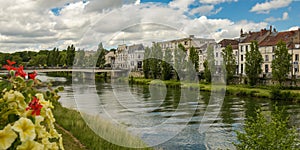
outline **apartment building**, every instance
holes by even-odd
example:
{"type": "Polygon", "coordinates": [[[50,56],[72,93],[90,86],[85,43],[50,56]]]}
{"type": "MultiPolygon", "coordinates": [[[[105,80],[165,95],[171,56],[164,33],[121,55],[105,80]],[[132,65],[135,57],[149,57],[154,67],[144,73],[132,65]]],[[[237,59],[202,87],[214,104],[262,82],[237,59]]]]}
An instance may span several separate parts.
{"type": "Polygon", "coordinates": [[[129,70],[129,69],[133,71],[138,71],[142,70],[142,65],[144,57],[145,49],[143,45],[141,44],[136,44],[128,46],[125,44],[121,44],[123,45],[119,45],[115,54],[115,61],[114,68],[119,69],[129,70]]]}
{"type": "MultiPolygon", "coordinates": [[[[199,70],[200,72],[204,70],[203,64],[206,58],[207,48],[208,50],[209,45],[212,45],[213,51],[218,46],[214,39],[197,38],[193,35],[188,36],[190,37],[178,39],[160,42],[157,42],[162,49],[163,51],[167,49],[174,50],[179,47],[178,46],[179,44],[183,45],[186,51],[186,55],[187,55],[186,59],[188,59],[189,55],[189,51],[191,47],[194,47],[199,54],[199,70]]],[[[222,60],[217,60],[215,61],[218,62],[222,60]]],[[[174,57],[174,54],[173,55],[174,57]]]]}
{"type": "Polygon", "coordinates": [[[270,27],[270,30],[265,29],[261,29],[261,31],[257,32],[253,32],[249,31],[249,33],[243,33],[242,29],[241,31],[240,38],[239,37],[238,52],[239,57],[238,64],[239,68],[238,70],[238,74],[245,75],[246,75],[245,72],[246,52],[251,49],[250,46],[252,41],[257,41],[258,43],[259,44],[269,36],[272,32],[272,27],[270,27]]]}
{"type": "Polygon", "coordinates": [[[263,57],[264,61],[262,66],[263,74],[268,77],[271,77],[272,71],[272,61],[275,57],[274,58],[275,54],[274,52],[277,47],[277,43],[281,41],[281,40],[286,43],[290,54],[292,55],[291,64],[291,68],[292,75],[300,76],[299,75],[299,64],[300,42],[300,29],[292,31],[277,32],[273,32],[259,44],[259,49],[263,57]]]}
{"type": "Polygon", "coordinates": [[[239,62],[238,47],[239,42],[238,39],[224,39],[222,40],[218,43],[221,50],[225,49],[228,45],[231,45],[233,50],[233,54],[235,58],[236,62],[236,74],[238,74],[238,68],[239,70],[238,66],[239,62]]]}

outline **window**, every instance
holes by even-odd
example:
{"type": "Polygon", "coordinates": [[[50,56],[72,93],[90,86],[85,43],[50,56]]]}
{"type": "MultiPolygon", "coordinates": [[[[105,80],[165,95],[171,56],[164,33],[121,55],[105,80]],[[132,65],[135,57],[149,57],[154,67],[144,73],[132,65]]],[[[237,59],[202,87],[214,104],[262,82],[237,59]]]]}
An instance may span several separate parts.
{"type": "Polygon", "coordinates": [[[268,62],[269,60],[269,59],[268,55],[265,55],[265,61],[268,62]]]}
{"type": "Polygon", "coordinates": [[[236,50],[235,55],[238,55],[238,51],[237,52],[236,50]]]}
{"type": "Polygon", "coordinates": [[[268,73],[269,69],[269,65],[267,64],[265,64],[265,73],[268,73]]]}
{"type": "Polygon", "coordinates": [[[188,45],[188,41],[186,41],[185,40],[184,45],[188,45]]]}
{"type": "Polygon", "coordinates": [[[243,46],[240,46],[240,51],[243,52],[243,46]]]}
{"type": "Polygon", "coordinates": [[[244,58],[242,54],[241,56],[241,60],[242,62],[244,58]]]}
{"type": "Polygon", "coordinates": [[[243,64],[241,64],[241,74],[243,74],[243,64]]]}
{"type": "Polygon", "coordinates": [[[248,52],[248,45],[246,45],[246,52],[248,52]]]}
{"type": "Polygon", "coordinates": [[[295,61],[299,61],[299,54],[295,54],[295,61]]]}
{"type": "Polygon", "coordinates": [[[273,46],[272,49],[272,53],[276,52],[275,51],[275,46],[273,46]]]}
{"type": "Polygon", "coordinates": [[[275,60],[275,55],[272,55],[272,60],[275,60]]]}
{"type": "Polygon", "coordinates": [[[216,57],[218,57],[218,52],[216,52],[216,57]]]}

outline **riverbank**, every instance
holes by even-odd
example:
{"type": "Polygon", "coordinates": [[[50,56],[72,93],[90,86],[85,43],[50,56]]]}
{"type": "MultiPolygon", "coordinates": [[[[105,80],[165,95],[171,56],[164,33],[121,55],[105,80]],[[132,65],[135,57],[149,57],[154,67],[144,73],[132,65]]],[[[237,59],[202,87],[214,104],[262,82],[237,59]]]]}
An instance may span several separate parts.
{"type": "MultiPolygon", "coordinates": [[[[58,103],[54,103],[55,108],[53,111],[56,121],[56,123],[62,128],[58,128],[61,134],[63,134],[64,139],[64,143],[65,149],[87,149],[100,150],[104,149],[123,150],[128,150],[133,148],[128,148],[116,145],[109,142],[97,135],[86,123],[83,119],[81,115],[78,111],[69,109],[61,106],[62,105],[58,103]],[[73,144],[69,144],[73,142],[73,144]]],[[[145,147],[146,145],[142,140],[129,134],[126,130],[124,130],[117,128],[109,122],[102,119],[98,117],[88,116],[88,119],[93,119],[93,121],[97,122],[97,127],[96,125],[97,130],[101,132],[101,136],[105,134],[105,137],[109,136],[109,138],[118,143],[121,143],[121,145],[130,145],[133,147],[145,147]]],[[[152,148],[145,148],[145,150],[149,150],[152,148]]]]}
{"type": "MultiPolygon", "coordinates": [[[[261,98],[267,98],[275,100],[286,100],[298,102],[300,101],[300,90],[296,90],[297,88],[294,90],[289,89],[285,88],[281,89],[275,86],[256,86],[252,87],[247,85],[226,85],[226,95],[243,96],[261,98]]],[[[185,83],[173,80],[168,80],[170,81],[164,81],[162,82],[167,86],[165,87],[176,88],[181,88],[179,87],[194,89],[198,89],[201,91],[211,92],[212,90],[212,86],[211,84],[199,83],[185,83]]],[[[163,83],[159,82],[152,79],[139,78],[135,78],[123,79],[125,78],[119,80],[122,81],[129,80],[130,85],[131,84],[144,85],[150,85],[148,84],[156,85],[160,85],[163,83]]],[[[225,85],[214,85],[214,90],[225,90],[225,85]]]]}

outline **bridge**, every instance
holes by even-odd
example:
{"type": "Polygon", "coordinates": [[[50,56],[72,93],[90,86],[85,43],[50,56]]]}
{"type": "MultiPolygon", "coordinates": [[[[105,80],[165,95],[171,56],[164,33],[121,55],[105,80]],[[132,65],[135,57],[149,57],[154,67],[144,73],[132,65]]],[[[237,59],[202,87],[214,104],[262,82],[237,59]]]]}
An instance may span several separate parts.
{"type": "MultiPolygon", "coordinates": [[[[44,68],[31,69],[25,68],[24,71],[26,72],[30,72],[37,71],[38,73],[42,73],[59,72],[74,72],[91,73],[112,73],[119,72],[123,72],[126,70],[111,70],[105,69],[89,68],[54,68],[42,69],[44,68]]],[[[8,71],[6,70],[0,70],[0,73],[5,73],[8,71]]]]}

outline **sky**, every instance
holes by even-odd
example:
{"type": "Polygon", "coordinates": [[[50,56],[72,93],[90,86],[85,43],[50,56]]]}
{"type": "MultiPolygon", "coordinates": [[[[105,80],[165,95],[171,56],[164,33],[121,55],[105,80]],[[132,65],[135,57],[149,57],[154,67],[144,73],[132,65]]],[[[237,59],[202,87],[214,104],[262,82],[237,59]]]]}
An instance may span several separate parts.
{"type": "Polygon", "coordinates": [[[258,31],[271,25],[279,31],[296,30],[300,25],[300,1],[296,0],[55,0],[51,1],[47,0],[10,0],[10,1],[0,1],[0,52],[10,52],[30,50],[52,49],[57,46],[60,50],[64,49],[69,45],[74,44],[78,49],[91,50],[95,50],[101,41],[106,48],[114,48],[120,44],[137,44],[142,43],[146,45],[151,45],[151,42],[156,42],[186,37],[190,35],[194,35],[200,38],[208,38],[215,39],[217,42],[225,38],[235,38],[239,36],[241,28],[245,32],[254,31],[258,31]]]}

